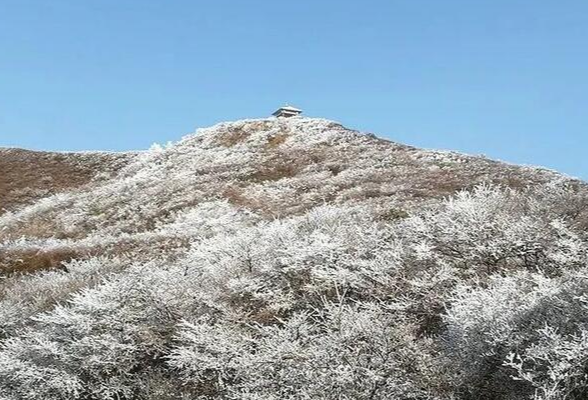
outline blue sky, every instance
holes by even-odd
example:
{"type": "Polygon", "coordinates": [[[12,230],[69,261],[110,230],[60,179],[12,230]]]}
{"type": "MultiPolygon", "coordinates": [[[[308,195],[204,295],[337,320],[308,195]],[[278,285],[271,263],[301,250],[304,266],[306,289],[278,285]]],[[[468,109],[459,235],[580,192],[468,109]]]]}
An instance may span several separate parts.
{"type": "Polygon", "coordinates": [[[53,150],[105,149],[118,150],[147,148],[151,143],[175,140],[198,127],[233,119],[264,117],[286,101],[305,109],[307,115],[339,120],[345,125],[419,147],[453,149],[518,163],[542,165],[588,180],[588,2],[584,0],[367,0],[363,1],[331,0],[262,1],[258,0],[0,0],[0,145],[53,150]]]}

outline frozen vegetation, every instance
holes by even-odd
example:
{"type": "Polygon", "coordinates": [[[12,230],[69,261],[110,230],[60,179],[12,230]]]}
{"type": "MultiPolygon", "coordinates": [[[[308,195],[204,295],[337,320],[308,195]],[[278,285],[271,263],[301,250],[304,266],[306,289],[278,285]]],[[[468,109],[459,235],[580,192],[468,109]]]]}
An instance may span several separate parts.
{"type": "Polygon", "coordinates": [[[461,154],[420,150],[343,128],[334,122],[319,119],[293,118],[237,121],[203,129],[174,144],[116,158],[100,158],[106,173],[94,172],[92,180],[0,214],[0,400],[161,400],[184,399],[270,400],[326,399],[473,400],[580,400],[588,397],[588,190],[583,183],[544,169],[515,166],[461,154]]]}

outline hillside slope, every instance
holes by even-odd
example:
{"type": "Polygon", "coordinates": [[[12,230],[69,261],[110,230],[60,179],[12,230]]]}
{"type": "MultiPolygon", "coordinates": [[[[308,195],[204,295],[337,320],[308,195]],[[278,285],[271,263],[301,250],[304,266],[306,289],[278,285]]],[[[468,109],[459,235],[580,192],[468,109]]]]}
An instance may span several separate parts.
{"type": "Polygon", "coordinates": [[[7,148],[0,148],[0,213],[30,204],[39,199],[58,193],[80,187],[100,177],[106,177],[115,172],[128,162],[133,156],[129,153],[60,153],[44,152],[7,148]]]}
{"type": "Polygon", "coordinates": [[[9,150],[0,169],[13,173],[0,180],[0,198],[13,209],[0,216],[0,399],[475,399],[580,399],[587,395],[588,312],[583,292],[588,288],[587,262],[588,190],[584,183],[545,169],[517,166],[455,153],[422,150],[344,128],[331,120],[298,118],[245,120],[205,128],[171,145],[133,154],[36,158],[51,179],[20,171],[30,165],[28,155],[9,150]],[[31,176],[18,184],[13,176],[31,176]],[[22,196],[24,186],[37,191],[22,196]],[[57,194],[42,192],[50,185],[57,194]]]}

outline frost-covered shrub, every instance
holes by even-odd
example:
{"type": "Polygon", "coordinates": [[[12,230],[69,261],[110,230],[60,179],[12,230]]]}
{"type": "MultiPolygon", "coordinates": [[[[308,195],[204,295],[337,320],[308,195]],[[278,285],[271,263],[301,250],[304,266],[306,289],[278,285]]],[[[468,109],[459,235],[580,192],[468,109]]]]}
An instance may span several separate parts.
{"type": "Polygon", "coordinates": [[[477,287],[494,274],[515,274],[519,271],[532,271],[557,277],[569,269],[577,269],[586,263],[587,246],[585,240],[556,214],[544,212],[531,193],[522,193],[499,187],[483,185],[469,192],[461,192],[433,209],[411,215],[397,221],[392,230],[392,239],[397,243],[396,248],[400,257],[398,274],[406,279],[397,293],[410,299],[407,304],[408,311],[419,318],[423,335],[438,334],[443,330],[442,314],[456,285],[461,283],[467,287],[477,287]]]}
{"type": "Polygon", "coordinates": [[[0,331],[3,336],[15,333],[15,330],[30,323],[29,318],[37,314],[52,309],[58,302],[66,300],[72,294],[84,288],[88,288],[99,283],[110,275],[123,269],[123,265],[119,259],[106,259],[94,258],[87,261],[75,261],[67,264],[66,270],[54,270],[37,274],[14,277],[5,280],[0,292],[0,331]]]}
{"type": "Polygon", "coordinates": [[[540,335],[539,339],[519,354],[513,352],[508,355],[504,365],[514,369],[513,379],[524,381],[531,384],[535,390],[533,399],[542,400],[556,400],[561,399],[580,400],[588,397],[588,377],[586,372],[588,367],[588,331],[585,327],[573,334],[561,334],[557,328],[547,325],[538,331],[540,335]]]}
{"type": "Polygon", "coordinates": [[[219,297],[247,308],[252,307],[263,313],[277,313],[317,304],[324,296],[331,297],[342,291],[347,291],[355,297],[367,297],[371,293],[383,290],[391,284],[393,274],[399,261],[399,254],[395,244],[390,242],[387,228],[374,221],[368,210],[361,208],[342,209],[331,207],[321,207],[310,212],[305,216],[265,223],[233,234],[220,235],[195,243],[185,262],[202,271],[202,279],[217,291],[219,297]]]}
{"type": "Polygon", "coordinates": [[[58,305],[52,310],[33,317],[34,323],[21,334],[4,341],[0,347],[0,359],[5,359],[10,368],[0,368],[0,387],[6,391],[41,399],[65,399],[88,398],[97,399],[130,398],[144,390],[146,376],[152,368],[156,369],[174,332],[175,324],[185,306],[193,308],[198,306],[198,302],[189,297],[180,279],[181,274],[159,269],[148,270],[149,266],[135,268],[92,289],[86,289],[74,295],[68,303],[58,305]],[[60,387],[63,373],[68,376],[65,389],[60,387]],[[38,393],[34,392],[39,385],[43,389],[38,393]]]}
{"type": "Polygon", "coordinates": [[[169,364],[180,371],[184,381],[203,388],[203,392],[213,397],[221,396],[228,399],[348,399],[431,398],[424,387],[419,387],[420,374],[426,359],[414,360],[412,356],[418,352],[410,328],[379,307],[360,304],[350,306],[328,303],[319,311],[297,313],[287,320],[271,326],[253,325],[236,322],[216,322],[206,319],[184,324],[178,336],[179,343],[169,358],[169,364]]]}
{"type": "Polygon", "coordinates": [[[585,269],[577,272],[567,272],[561,277],[548,277],[542,274],[522,272],[512,276],[493,277],[484,287],[460,286],[449,301],[450,306],[444,318],[447,328],[443,338],[445,348],[460,372],[461,384],[467,392],[480,396],[492,392],[501,393],[506,398],[532,398],[536,395],[546,399],[580,399],[586,394],[585,370],[588,366],[585,350],[585,336],[588,331],[588,310],[585,293],[588,289],[588,281],[585,269]],[[503,386],[512,376],[516,378],[507,386],[503,386]]]}
{"type": "Polygon", "coordinates": [[[417,257],[425,261],[430,260],[439,263],[447,263],[465,270],[482,270],[489,273],[507,269],[520,268],[557,274],[562,267],[570,267],[581,265],[586,259],[586,246],[578,236],[566,226],[565,222],[537,212],[535,201],[531,196],[510,190],[487,186],[480,186],[469,192],[460,192],[453,198],[448,200],[440,209],[405,220],[405,227],[411,234],[407,236],[413,241],[417,257]]]}

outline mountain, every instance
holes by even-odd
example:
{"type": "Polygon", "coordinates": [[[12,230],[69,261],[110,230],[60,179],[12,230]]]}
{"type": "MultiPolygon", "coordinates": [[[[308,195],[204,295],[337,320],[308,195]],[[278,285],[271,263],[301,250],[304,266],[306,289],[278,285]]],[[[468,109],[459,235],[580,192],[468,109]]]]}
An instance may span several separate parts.
{"type": "Polygon", "coordinates": [[[229,122],[198,131],[171,145],[133,153],[40,153],[14,149],[0,150],[0,286],[0,399],[515,399],[579,399],[587,397],[588,362],[587,262],[588,190],[585,183],[542,168],[518,166],[452,152],[422,150],[349,129],[329,120],[295,117],[229,122]]]}

